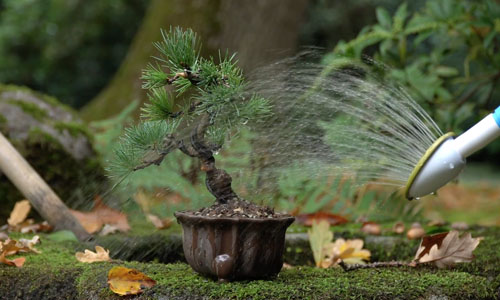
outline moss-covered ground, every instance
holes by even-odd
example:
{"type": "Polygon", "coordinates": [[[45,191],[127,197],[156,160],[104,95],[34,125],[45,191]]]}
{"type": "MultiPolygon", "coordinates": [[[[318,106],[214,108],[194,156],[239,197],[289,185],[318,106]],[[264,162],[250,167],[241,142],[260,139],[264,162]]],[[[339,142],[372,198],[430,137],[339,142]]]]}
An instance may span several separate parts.
{"type": "MultiPolygon", "coordinates": [[[[382,269],[363,269],[346,272],[339,268],[319,269],[308,266],[298,266],[284,270],[273,280],[242,281],[222,284],[194,273],[187,264],[180,262],[161,264],[153,254],[147,257],[151,262],[123,261],[104,262],[91,264],[79,263],[74,256],[76,249],[83,249],[83,245],[60,234],[42,235],[42,244],[37,247],[43,254],[27,254],[25,266],[19,269],[0,264],[0,299],[120,299],[110,291],[107,284],[107,273],[113,266],[120,265],[140,270],[157,281],[157,285],[138,296],[127,296],[126,299],[371,299],[500,299],[500,227],[478,228],[472,230],[473,236],[483,236],[484,239],[475,251],[476,259],[471,263],[460,264],[452,269],[442,270],[430,266],[386,268],[382,269]]],[[[406,248],[400,246],[401,253],[394,253],[390,256],[397,259],[410,259],[413,246],[406,248]]],[[[147,242],[136,251],[147,251],[147,242]]],[[[121,244],[122,248],[138,246],[131,244],[121,244]]]]}

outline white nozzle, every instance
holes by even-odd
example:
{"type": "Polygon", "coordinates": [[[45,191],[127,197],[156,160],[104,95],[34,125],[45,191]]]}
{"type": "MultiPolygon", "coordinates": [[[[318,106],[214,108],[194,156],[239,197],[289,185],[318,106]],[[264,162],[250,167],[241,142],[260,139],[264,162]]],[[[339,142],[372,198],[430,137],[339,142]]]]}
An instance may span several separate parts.
{"type": "Polygon", "coordinates": [[[465,158],[482,148],[498,137],[500,136],[500,106],[494,113],[487,116],[467,131],[455,139],[450,136],[442,141],[438,141],[435,150],[433,145],[430,149],[431,153],[424,155],[422,163],[415,167],[414,174],[411,175],[406,189],[406,197],[410,199],[421,197],[432,193],[450,181],[456,178],[465,165],[465,158]]]}
{"type": "Polygon", "coordinates": [[[434,192],[441,187],[458,176],[458,175],[465,166],[465,160],[456,149],[454,141],[452,137],[450,137],[441,144],[427,160],[414,179],[406,196],[410,199],[424,196],[434,192]]]}

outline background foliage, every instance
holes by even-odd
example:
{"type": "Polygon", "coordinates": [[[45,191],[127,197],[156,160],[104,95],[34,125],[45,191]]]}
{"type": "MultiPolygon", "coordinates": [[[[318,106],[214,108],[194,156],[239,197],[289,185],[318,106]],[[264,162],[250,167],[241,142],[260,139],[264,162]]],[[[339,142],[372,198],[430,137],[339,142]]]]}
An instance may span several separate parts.
{"type": "Polygon", "coordinates": [[[0,82],[22,85],[50,94],[75,107],[79,107],[98,93],[112,76],[127,53],[128,47],[141,21],[148,2],[139,0],[94,1],[76,0],[2,0],[0,7],[0,82]]]}
{"type": "MultiPolygon", "coordinates": [[[[442,0],[443,1],[428,0],[423,7],[411,10],[406,3],[401,4],[392,16],[384,7],[377,7],[376,12],[377,22],[362,29],[358,36],[352,40],[339,42],[331,53],[325,57],[325,64],[335,64],[346,56],[356,60],[362,60],[366,54],[372,56],[376,61],[386,65],[381,65],[372,61],[364,61],[384,79],[402,85],[418,103],[425,109],[444,131],[454,131],[458,134],[474,124],[500,104],[500,88],[497,83],[500,77],[500,55],[498,51],[500,46],[500,4],[494,1],[442,0]]],[[[483,152],[487,160],[499,161],[500,141],[496,141],[483,152]]]]}

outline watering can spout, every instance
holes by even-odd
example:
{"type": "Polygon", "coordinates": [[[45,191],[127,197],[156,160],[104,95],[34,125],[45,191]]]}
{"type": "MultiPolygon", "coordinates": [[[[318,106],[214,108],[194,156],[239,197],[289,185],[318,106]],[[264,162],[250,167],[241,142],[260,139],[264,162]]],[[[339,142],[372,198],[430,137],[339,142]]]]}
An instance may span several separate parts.
{"type": "Polygon", "coordinates": [[[450,181],[456,178],[465,166],[466,158],[475,152],[481,149],[500,136],[500,106],[494,112],[484,118],[478,123],[461,135],[455,138],[453,133],[448,133],[437,139],[421,158],[409,177],[405,190],[405,196],[409,199],[418,198],[432,193],[450,181]]]}

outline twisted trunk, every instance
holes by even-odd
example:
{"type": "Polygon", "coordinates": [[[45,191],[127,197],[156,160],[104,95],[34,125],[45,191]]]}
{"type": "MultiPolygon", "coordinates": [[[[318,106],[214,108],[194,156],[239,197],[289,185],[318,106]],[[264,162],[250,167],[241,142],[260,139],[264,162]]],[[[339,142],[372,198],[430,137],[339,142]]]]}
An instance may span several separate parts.
{"type": "Polygon", "coordinates": [[[239,196],[232,190],[232,178],[224,169],[218,169],[215,165],[215,159],[213,156],[213,152],[216,147],[207,143],[204,138],[206,130],[210,124],[209,116],[204,114],[196,127],[192,130],[188,145],[183,141],[180,142],[179,149],[187,155],[198,158],[201,163],[201,170],[205,172],[206,174],[205,184],[209,192],[215,197],[218,204],[224,204],[230,201],[239,199],[239,196]]]}

